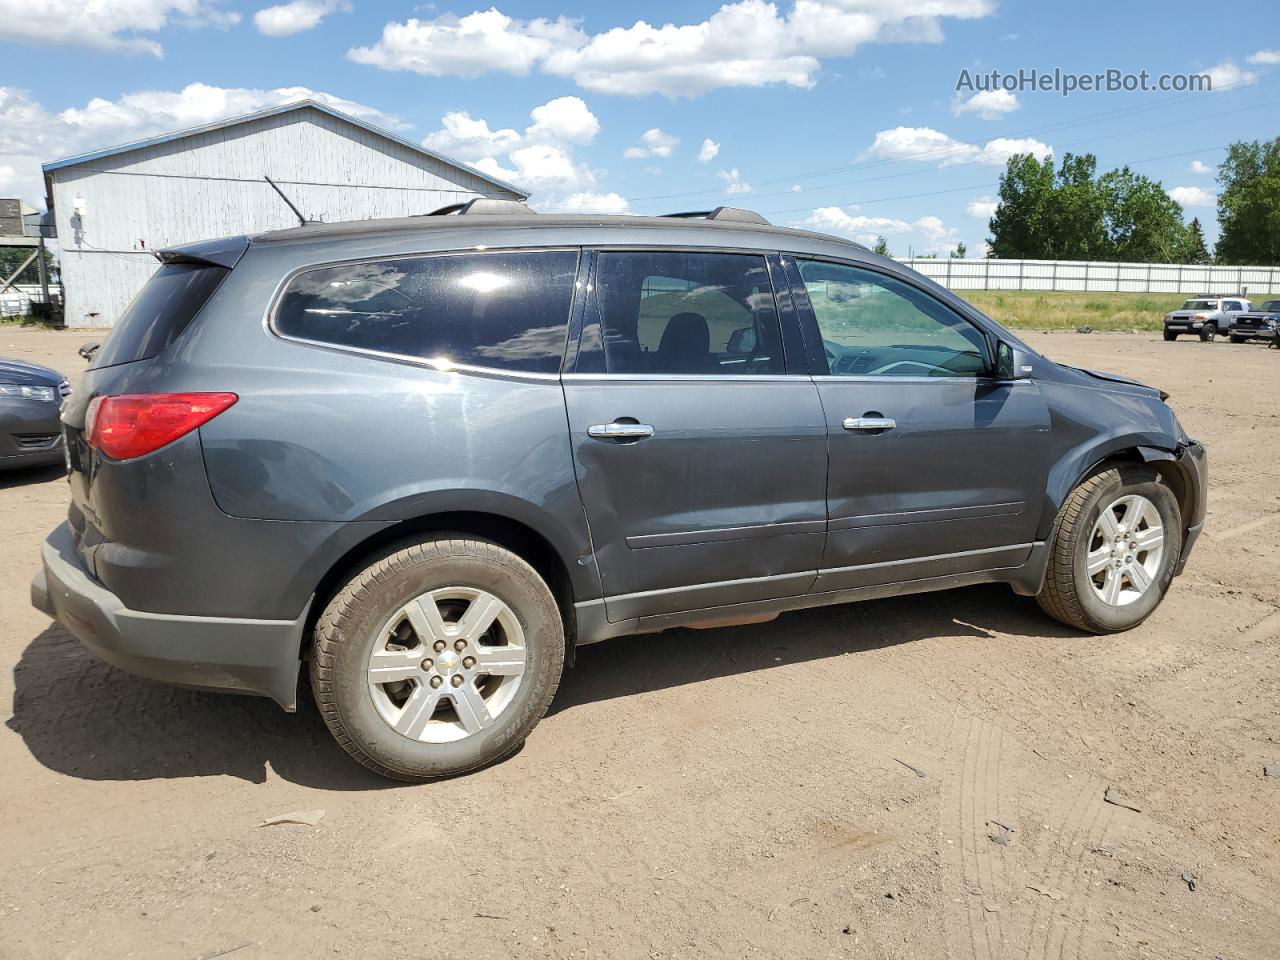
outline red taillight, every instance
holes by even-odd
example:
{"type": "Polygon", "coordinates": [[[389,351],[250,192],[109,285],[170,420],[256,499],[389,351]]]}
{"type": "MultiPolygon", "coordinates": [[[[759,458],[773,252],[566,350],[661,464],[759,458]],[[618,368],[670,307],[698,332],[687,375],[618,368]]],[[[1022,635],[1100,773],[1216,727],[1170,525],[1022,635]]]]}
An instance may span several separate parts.
{"type": "Polygon", "coordinates": [[[115,460],[135,458],[157,450],[211,420],[237,402],[238,396],[233,393],[170,393],[161,394],[96,397],[87,410],[85,428],[89,445],[115,460]]]}

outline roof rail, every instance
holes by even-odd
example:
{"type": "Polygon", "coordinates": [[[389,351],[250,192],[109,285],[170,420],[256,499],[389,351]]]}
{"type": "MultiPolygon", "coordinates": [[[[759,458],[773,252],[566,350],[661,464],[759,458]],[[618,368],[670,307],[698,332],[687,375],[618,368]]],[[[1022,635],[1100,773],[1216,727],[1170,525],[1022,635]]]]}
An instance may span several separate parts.
{"type": "Polygon", "coordinates": [[[508,199],[477,197],[468,201],[449,205],[431,211],[427,216],[469,215],[531,215],[535,213],[523,201],[508,199]]]}
{"type": "Polygon", "coordinates": [[[763,216],[756,212],[747,209],[724,206],[720,206],[711,210],[678,212],[662,215],[667,218],[698,219],[771,225],[763,216]]]}

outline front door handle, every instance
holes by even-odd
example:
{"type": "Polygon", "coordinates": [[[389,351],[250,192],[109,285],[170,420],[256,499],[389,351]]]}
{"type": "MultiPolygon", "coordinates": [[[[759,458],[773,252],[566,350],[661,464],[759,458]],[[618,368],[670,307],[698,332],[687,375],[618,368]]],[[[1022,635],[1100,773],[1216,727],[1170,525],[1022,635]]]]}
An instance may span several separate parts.
{"type": "Polygon", "coordinates": [[[845,430],[854,431],[884,431],[894,429],[897,423],[894,419],[886,417],[865,416],[863,417],[853,417],[845,418],[842,425],[845,430]]]}
{"type": "Polygon", "coordinates": [[[655,432],[653,425],[634,422],[620,422],[616,421],[612,423],[592,425],[587,428],[587,435],[596,439],[618,441],[635,441],[645,439],[653,436],[655,432]]]}

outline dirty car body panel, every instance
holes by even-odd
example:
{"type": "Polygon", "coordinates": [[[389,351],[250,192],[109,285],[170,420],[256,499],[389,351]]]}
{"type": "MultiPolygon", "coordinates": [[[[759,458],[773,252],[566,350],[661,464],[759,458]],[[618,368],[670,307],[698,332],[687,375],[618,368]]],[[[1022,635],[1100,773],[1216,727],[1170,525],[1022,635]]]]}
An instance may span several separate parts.
{"type": "Polygon", "coordinates": [[[806,232],[743,224],[657,218],[476,216],[313,226],[170,251],[162,268],[187,297],[188,316],[123,351],[107,342],[61,416],[71,469],[69,518],[47,541],[32,601],[111,663],[169,682],[265,695],[291,710],[312,622],[345,570],[401,534],[469,522],[518,531],[557,569],[570,642],[978,582],[1005,582],[1027,595],[1038,591],[1057,510],[1081,478],[1109,458],[1154,465],[1180,490],[1187,551],[1203,523],[1206,480],[1204,448],[1188,439],[1156,389],[1053,364],[949,291],[856,245],[806,232]],[[478,253],[553,252],[570,272],[563,331],[503,348],[559,351],[560,367],[530,372],[309,340],[282,329],[277,312],[290,284],[341,267],[478,253]],[[758,287],[741,302],[777,317],[776,358],[748,344],[746,362],[771,364],[767,376],[617,373],[598,362],[602,339],[593,287],[601,253],[637,250],[722,254],[763,260],[758,287]],[[963,378],[833,376],[809,312],[813,291],[793,265],[798,257],[882,274],[965,327],[985,365],[963,378]],[[115,460],[88,444],[88,418],[99,397],[233,392],[235,405],[171,443],[137,458],[115,460]],[[1029,376],[1004,378],[993,367],[998,344],[1015,347],[1032,368],[1029,376]],[[845,421],[874,415],[896,421],[887,433],[846,428],[845,421]]]}

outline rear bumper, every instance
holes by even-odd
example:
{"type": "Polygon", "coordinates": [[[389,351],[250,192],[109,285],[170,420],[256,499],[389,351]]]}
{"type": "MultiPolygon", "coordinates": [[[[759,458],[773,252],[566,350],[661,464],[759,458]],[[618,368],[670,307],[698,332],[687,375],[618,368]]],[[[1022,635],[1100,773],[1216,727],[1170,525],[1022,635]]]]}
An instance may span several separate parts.
{"type": "Polygon", "coordinates": [[[70,529],[65,522],[51,533],[42,547],[43,568],[30,585],[33,605],[55,619],[101,659],[121,669],[151,679],[187,687],[269,696],[288,712],[296,709],[296,692],[302,636],[307,610],[295,621],[241,619],[149,613],[127,609],[117,597],[90,577],[76,553],[70,529]]]}

